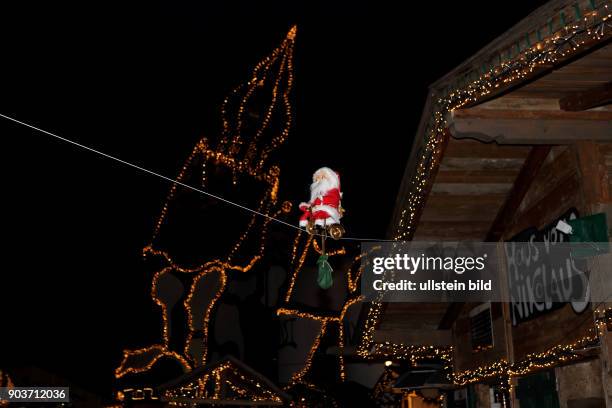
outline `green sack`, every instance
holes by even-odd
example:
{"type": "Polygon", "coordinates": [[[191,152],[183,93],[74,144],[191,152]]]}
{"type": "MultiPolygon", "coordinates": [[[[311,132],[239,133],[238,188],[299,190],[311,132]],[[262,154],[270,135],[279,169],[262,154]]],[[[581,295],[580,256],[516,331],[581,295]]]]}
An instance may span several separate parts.
{"type": "Polygon", "coordinates": [[[587,245],[581,246],[571,251],[573,257],[581,259],[604,254],[610,252],[608,241],[608,233],[607,222],[605,213],[600,213],[589,216],[583,217],[568,221],[568,223],[572,228],[573,232],[570,236],[570,242],[575,243],[590,243],[587,245]]]}
{"type": "Polygon", "coordinates": [[[322,255],[317,259],[318,273],[317,282],[321,289],[329,289],[333,283],[333,279],[332,274],[333,270],[331,266],[327,260],[329,255],[322,255]]]}

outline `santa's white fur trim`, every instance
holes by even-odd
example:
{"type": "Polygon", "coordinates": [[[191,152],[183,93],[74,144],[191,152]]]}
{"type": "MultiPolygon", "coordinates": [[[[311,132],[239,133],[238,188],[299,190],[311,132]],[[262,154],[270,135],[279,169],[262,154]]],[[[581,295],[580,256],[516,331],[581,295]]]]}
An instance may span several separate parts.
{"type": "Polygon", "coordinates": [[[311,210],[313,213],[317,211],[323,211],[327,212],[331,219],[332,219],[337,223],[338,223],[341,217],[339,211],[335,208],[328,205],[319,205],[317,206],[313,206],[311,210]]]}
{"type": "Polygon", "coordinates": [[[300,220],[299,222],[299,226],[302,227],[306,227],[308,223],[308,221],[306,220],[300,220]]]}
{"type": "Polygon", "coordinates": [[[320,227],[324,227],[327,225],[338,224],[332,219],[334,218],[330,217],[323,220],[315,220],[315,225],[317,225],[320,227]]]}

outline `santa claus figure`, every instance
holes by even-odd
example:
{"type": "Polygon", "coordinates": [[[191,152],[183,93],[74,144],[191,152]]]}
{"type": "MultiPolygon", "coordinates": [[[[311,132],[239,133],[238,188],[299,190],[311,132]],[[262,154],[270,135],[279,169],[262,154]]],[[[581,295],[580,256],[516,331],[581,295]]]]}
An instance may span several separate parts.
{"type": "Polygon", "coordinates": [[[339,175],[334,171],[326,167],[322,167],[315,172],[313,176],[313,182],[310,187],[311,193],[310,201],[300,203],[299,208],[303,213],[298,224],[302,227],[312,227],[313,225],[325,228],[334,225],[339,224],[343,214],[343,210],[341,204],[342,193],[340,189],[340,182],[339,175]]]}

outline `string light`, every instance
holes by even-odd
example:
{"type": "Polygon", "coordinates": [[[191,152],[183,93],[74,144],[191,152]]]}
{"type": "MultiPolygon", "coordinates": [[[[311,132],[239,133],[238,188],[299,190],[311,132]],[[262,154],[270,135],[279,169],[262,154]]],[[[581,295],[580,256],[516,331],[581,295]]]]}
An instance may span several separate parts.
{"type": "Polygon", "coordinates": [[[134,373],[139,373],[147,371],[162,357],[168,357],[178,362],[182,367],[184,371],[190,371],[191,367],[186,358],[175,352],[168,350],[166,346],[157,344],[137,350],[124,350],[123,355],[123,359],[119,366],[115,371],[115,377],[119,378],[127,374],[134,373]],[[130,357],[138,357],[150,354],[154,355],[149,361],[149,362],[141,366],[134,365],[130,365],[130,357]]]}
{"type": "Polygon", "coordinates": [[[330,395],[311,383],[303,381],[292,385],[292,391],[297,397],[288,405],[293,408],[309,408],[313,406],[323,406],[333,408],[337,408],[339,403],[330,395]]]}
{"type": "Polygon", "coordinates": [[[329,320],[317,318],[312,319],[322,322],[321,323],[320,329],[314,341],[313,342],[306,358],[304,366],[298,371],[293,374],[290,381],[290,385],[301,382],[306,375],[309,371],[311,367],[314,356],[319,347],[321,340],[325,333],[328,327],[329,320]]]}
{"type": "MultiPolygon", "coordinates": [[[[211,313],[217,301],[226,288],[227,278],[224,268],[214,267],[200,272],[194,281],[195,282],[199,283],[202,277],[216,272],[218,275],[218,284],[219,286],[209,303],[204,314],[202,328],[203,332],[202,337],[202,351],[201,364],[205,364],[207,360],[207,353],[208,349],[207,345],[208,335],[208,331],[211,313]]],[[[189,332],[185,343],[184,354],[189,356],[189,351],[193,339],[193,335],[196,330],[193,321],[193,315],[191,305],[191,301],[197,289],[197,285],[194,283],[191,287],[190,291],[184,302],[185,310],[187,311],[189,332]]]]}
{"type": "MultiPolygon", "coordinates": [[[[303,250],[301,255],[297,263],[293,266],[294,271],[291,275],[287,291],[285,297],[285,302],[288,303],[292,295],[295,283],[298,275],[302,268],[308,253],[308,249],[310,245],[313,240],[313,236],[309,236],[305,245],[305,249],[303,250]]],[[[303,233],[298,233],[292,249],[292,261],[294,261],[296,256],[297,251],[299,244],[299,239],[303,233]]]]}
{"type": "Polygon", "coordinates": [[[452,371],[452,347],[441,347],[426,345],[411,345],[399,344],[388,342],[378,343],[373,344],[372,349],[367,353],[358,354],[362,357],[369,360],[375,360],[388,359],[385,361],[398,360],[410,361],[412,366],[417,366],[420,362],[433,360],[440,361],[444,364],[443,371],[450,374],[452,371]]]}
{"type": "MultiPolygon", "coordinates": [[[[221,110],[223,127],[222,136],[216,148],[210,148],[208,139],[202,138],[196,145],[182,167],[176,180],[182,182],[196,161],[201,162],[201,177],[203,186],[207,181],[207,167],[210,163],[231,169],[233,184],[237,182],[237,174],[246,174],[259,181],[267,182],[268,188],[256,211],[268,214],[272,204],[276,203],[278,191],[280,171],[276,165],[264,170],[265,162],[271,152],[283,143],[287,137],[291,121],[291,108],[289,96],[293,81],[293,43],[297,29],[293,27],[282,44],[254,68],[249,81],[236,87],[224,101],[221,110]],[[278,73],[273,81],[271,104],[265,110],[264,117],[249,145],[245,146],[242,139],[244,127],[244,115],[249,101],[255,93],[271,76],[271,66],[278,64],[278,73]],[[258,144],[264,132],[269,126],[271,117],[279,100],[282,104],[285,121],[281,132],[272,137],[270,144],[263,146],[255,163],[254,159],[258,144]],[[234,117],[230,119],[230,105],[236,99],[238,104],[234,117]],[[283,79],[286,84],[280,92],[283,79]]],[[[150,244],[143,249],[144,256],[155,255],[165,260],[167,266],[154,274],[152,288],[152,299],[161,308],[163,322],[162,335],[163,343],[149,348],[157,350],[165,356],[179,357],[178,353],[169,350],[169,318],[166,306],[156,295],[157,284],[163,275],[176,272],[196,275],[183,306],[187,314],[189,331],[181,359],[186,365],[184,370],[189,370],[190,350],[195,330],[194,318],[190,303],[200,280],[212,274],[217,276],[218,287],[203,316],[202,360],[193,362],[196,366],[206,364],[208,327],[215,304],[225,289],[228,270],[249,271],[264,254],[263,238],[269,221],[264,221],[258,237],[262,242],[258,252],[246,266],[234,265],[231,261],[233,256],[248,237],[255,224],[255,216],[251,220],[247,229],[236,243],[227,259],[217,259],[194,266],[180,265],[165,251],[155,248],[155,242],[167,218],[170,204],[175,198],[178,186],[173,184],[155,226],[153,237],[150,244]]],[[[339,346],[342,351],[344,344],[342,318],[350,306],[360,301],[361,297],[353,297],[346,302],[339,316],[323,317],[282,307],[277,314],[317,320],[323,323],[303,368],[293,375],[295,384],[309,371],[311,360],[318,348],[328,323],[339,324],[339,346]]],[[[298,259],[297,255],[302,235],[300,231],[295,238],[291,258],[294,272],[291,276],[285,297],[286,303],[290,300],[298,274],[302,268],[310,248],[319,253],[321,249],[313,238],[309,235],[298,259]]],[[[120,377],[137,369],[128,365],[129,357],[142,354],[145,349],[124,351],[124,359],[115,376],[120,377]]],[[[359,269],[354,277],[349,270],[347,275],[351,294],[357,289],[356,283],[363,269],[359,269]]],[[[327,253],[331,256],[346,254],[344,247],[327,253]]],[[[291,208],[290,203],[284,202],[280,211],[287,213],[291,208]]],[[[340,377],[345,378],[343,359],[340,355],[340,377]]],[[[155,363],[156,359],[138,370],[146,371],[155,363]]]]}
{"type": "Polygon", "coordinates": [[[132,401],[153,400],[160,400],[156,393],[154,389],[149,387],[143,388],[126,388],[116,393],[116,397],[117,401],[132,401]]]}
{"type": "MultiPolygon", "coordinates": [[[[343,305],[340,313],[336,316],[325,316],[288,308],[279,308],[276,313],[280,316],[288,316],[313,320],[320,322],[321,326],[308,354],[303,367],[292,375],[290,386],[303,382],[303,379],[310,369],[312,364],[312,359],[319,347],[321,339],[327,328],[329,323],[333,323],[338,325],[338,335],[336,342],[339,352],[338,360],[340,381],[344,381],[346,378],[344,355],[343,356],[345,343],[344,334],[344,318],[349,307],[363,300],[363,297],[354,295],[358,288],[357,283],[363,271],[363,266],[358,267],[357,272],[352,272],[363,255],[355,257],[349,267],[345,269],[345,274],[350,295],[343,305]]],[[[290,303],[291,298],[296,280],[303,266],[311,247],[317,253],[321,254],[322,252],[316,241],[312,236],[308,236],[306,242],[299,258],[297,258],[300,241],[300,233],[293,242],[291,261],[293,272],[290,277],[287,291],[285,297],[285,302],[290,303]]],[[[330,256],[334,256],[347,254],[345,248],[341,248],[326,252],[330,256]]]]}
{"type": "MultiPolygon", "coordinates": [[[[474,67],[452,85],[439,91],[441,95],[434,102],[430,119],[425,127],[423,148],[417,153],[415,170],[409,182],[410,189],[406,199],[405,207],[401,210],[396,228],[394,240],[410,240],[415,232],[417,221],[417,216],[425,201],[428,184],[432,182],[430,175],[437,167],[441,159],[441,152],[447,126],[446,113],[483,99],[501,87],[508,87],[531,75],[540,67],[548,66],[577,53],[579,48],[590,42],[600,42],[610,36],[611,23],[610,1],[606,0],[598,5],[592,4],[592,10],[580,13],[581,17],[576,16],[572,22],[560,18],[561,24],[555,32],[550,19],[547,38],[542,38],[541,30],[536,30],[535,36],[539,40],[533,45],[528,44],[534,35],[525,35],[527,44],[522,48],[522,40],[517,41],[518,47],[516,55],[512,45],[483,63],[481,67],[474,67]]],[[[379,301],[373,301],[367,314],[361,339],[357,353],[363,357],[367,357],[374,344],[374,333],[382,317],[383,303],[379,301]]]]}
{"type": "Polygon", "coordinates": [[[512,364],[503,359],[491,364],[479,367],[473,370],[466,370],[453,374],[452,378],[455,385],[462,386],[493,378],[497,378],[503,387],[511,387],[510,381],[513,377],[524,376],[538,370],[549,368],[553,367],[561,363],[565,363],[582,358],[577,352],[586,348],[598,345],[600,341],[596,335],[587,335],[570,344],[554,346],[544,352],[530,354],[521,360],[512,364]]]}
{"type": "MultiPolygon", "coordinates": [[[[346,254],[346,251],[344,247],[343,247],[338,248],[338,249],[330,251],[326,251],[326,254],[331,257],[331,256],[342,255],[346,254]]],[[[312,242],[313,247],[315,251],[319,254],[323,254],[323,252],[316,240],[317,239],[313,239],[312,242]]]]}
{"type": "MultiPolygon", "coordinates": [[[[163,398],[173,405],[180,405],[182,400],[197,399],[202,399],[214,401],[248,401],[262,404],[267,403],[279,404],[284,401],[279,394],[271,389],[264,383],[251,376],[245,375],[242,370],[230,361],[219,364],[211,370],[191,379],[182,385],[166,389],[162,393],[163,398]]],[[[191,405],[184,403],[187,407],[191,405]]]]}
{"type": "Polygon", "coordinates": [[[324,316],[306,312],[300,311],[296,309],[280,308],[276,311],[278,316],[288,316],[313,320],[321,323],[320,329],[311,346],[303,367],[291,376],[290,386],[302,382],[304,378],[308,373],[312,365],[312,361],[320,345],[322,339],[330,323],[338,324],[338,334],[337,343],[340,352],[339,365],[340,378],[343,382],[346,377],[345,373],[344,360],[342,353],[344,346],[344,335],[343,324],[346,313],[351,306],[363,300],[364,296],[359,296],[348,299],[344,304],[339,314],[335,316],[324,316]]]}
{"type": "MultiPolygon", "coordinates": [[[[200,139],[180,171],[177,180],[182,181],[196,158],[200,158],[202,163],[202,184],[207,182],[207,165],[213,164],[231,169],[235,185],[239,174],[246,174],[269,185],[257,210],[269,214],[273,204],[277,203],[280,171],[275,165],[265,169],[265,165],[270,153],[284,143],[289,131],[292,113],[289,96],[293,81],[293,47],[296,31],[294,26],[281,45],[255,67],[248,82],[234,89],[222,106],[223,133],[217,148],[211,148],[206,138],[200,139]],[[268,81],[273,64],[278,64],[278,73],[273,80],[271,103],[265,111],[263,119],[249,145],[243,146],[244,115],[250,98],[268,81]],[[284,126],[257,155],[258,143],[269,126],[279,98],[284,109],[284,126]],[[241,94],[235,119],[229,119],[229,105],[241,94]],[[279,86],[284,79],[284,87],[279,86]]],[[[512,63],[503,61],[498,67],[490,69],[467,86],[454,89],[438,100],[427,131],[427,140],[418,161],[417,170],[411,183],[413,188],[407,199],[407,207],[402,210],[395,239],[407,239],[413,235],[418,210],[422,205],[429,174],[439,163],[440,146],[446,126],[445,113],[480,99],[502,84],[507,85],[528,75],[539,65],[554,62],[554,58],[565,57],[570,52],[559,48],[560,42],[572,44],[572,52],[585,42],[576,40],[576,35],[582,35],[577,25],[564,27],[574,34],[570,37],[557,36],[537,44],[512,63]]],[[[167,253],[154,248],[154,243],[167,217],[170,202],[176,197],[177,184],[171,188],[155,226],[151,244],[144,248],[143,253],[161,255],[168,265],[154,275],[152,297],[162,310],[163,324],[162,343],[138,350],[124,352],[124,358],[115,375],[120,377],[128,373],[146,371],[161,357],[166,356],[178,360],[186,371],[192,369],[186,358],[169,349],[169,325],[166,307],[154,294],[156,285],[162,275],[172,272],[195,274],[196,278],[184,303],[188,316],[190,333],[183,352],[187,357],[194,329],[192,313],[189,302],[200,279],[212,272],[219,275],[219,286],[204,316],[204,350],[202,360],[196,364],[205,364],[207,356],[206,338],[210,315],[216,301],[225,290],[227,270],[249,271],[263,255],[265,230],[269,221],[264,221],[259,237],[262,242],[257,252],[245,266],[233,265],[231,260],[255,225],[255,217],[233,248],[228,258],[209,261],[195,267],[187,267],[175,263],[167,253]],[[129,357],[150,353],[157,353],[156,357],[143,367],[135,367],[128,364],[129,357]]],[[[414,363],[421,359],[438,358],[450,363],[452,349],[427,346],[410,346],[391,344],[373,344],[373,334],[382,312],[382,302],[373,302],[368,314],[358,354],[368,358],[391,356],[398,359],[409,359],[414,363]]],[[[286,308],[278,309],[278,315],[287,315],[314,320],[321,322],[320,330],[308,354],[304,367],[292,376],[292,384],[302,384],[311,367],[313,358],[330,323],[339,324],[340,374],[344,381],[345,375],[342,351],[344,347],[343,318],[349,307],[362,300],[361,296],[347,299],[339,316],[322,316],[286,308]]],[[[285,298],[289,303],[297,276],[303,265],[309,248],[322,252],[316,241],[309,237],[298,259],[297,255],[302,233],[298,233],[294,242],[291,259],[294,269],[285,298]]],[[[532,357],[532,364],[511,367],[501,364],[488,371],[484,367],[481,374],[506,372],[511,375],[539,367],[554,356],[570,353],[564,347],[549,355],[532,357]]],[[[364,266],[352,272],[359,256],[346,271],[349,293],[354,294],[364,266]]],[[[597,40],[603,39],[608,13],[599,22],[591,24],[586,34],[597,40]]],[[[211,374],[216,382],[214,396],[218,396],[222,373],[230,367],[221,366],[211,374]]],[[[231,382],[230,386],[237,395],[244,396],[247,391],[231,382]]],[[[460,382],[467,378],[478,377],[469,373],[461,373],[454,378],[460,382]]],[[[212,377],[200,378],[197,386],[202,388],[212,377]]],[[[281,211],[288,212],[291,206],[285,202],[281,211]]],[[[336,250],[333,255],[345,254],[345,249],[336,250]]],[[[585,25],[588,17],[596,18],[597,12],[585,16],[585,25]]]]}
{"type": "Polygon", "coordinates": [[[372,390],[372,395],[376,401],[377,401],[383,406],[401,406],[401,395],[392,391],[397,380],[400,374],[394,369],[394,367],[390,365],[385,367],[383,372],[374,386],[372,390]]]}
{"type": "Polygon", "coordinates": [[[293,26],[283,41],[271,54],[258,63],[251,73],[250,80],[234,89],[222,106],[223,131],[219,143],[213,148],[205,137],[199,140],[181,168],[176,181],[183,182],[195,163],[200,163],[201,184],[205,185],[207,181],[207,165],[213,165],[231,170],[233,185],[237,184],[239,174],[264,183],[263,197],[258,204],[257,211],[266,215],[258,231],[254,233],[257,217],[255,213],[250,220],[246,229],[232,247],[227,257],[204,261],[194,266],[181,265],[166,251],[156,247],[158,237],[167,220],[170,204],[175,200],[179,184],[173,184],[157,219],[150,244],[143,248],[143,256],[155,255],[163,259],[167,264],[153,275],[151,295],[154,302],[160,307],[162,316],[162,342],[145,348],[124,351],[122,360],[114,375],[119,378],[127,374],[148,371],[161,357],[168,357],[178,362],[185,372],[197,366],[206,364],[208,355],[208,327],[215,304],[225,290],[228,271],[249,272],[264,255],[267,230],[270,219],[291,211],[291,204],[285,201],[278,210],[272,209],[277,205],[280,174],[279,168],[274,165],[266,166],[268,156],[286,140],[292,120],[292,109],[288,98],[293,85],[293,47],[297,28],[293,26]],[[170,273],[180,273],[194,276],[187,296],[183,303],[188,322],[188,332],[182,353],[170,350],[169,315],[166,304],[156,296],[158,282],[163,276],[170,273]],[[190,353],[196,327],[191,302],[200,282],[214,275],[218,286],[202,317],[202,355],[197,361],[190,353]],[[247,149],[242,149],[245,126],[243,116],[257,90],[269,82],[273,83],[270,104],[265,109],[264,118],[255,132],[247,149]],[[257,248],[243,266],[233,261],[246,240],[253,240],[258,243],[257,248]],[[282,124],[280,132],[270,130],[271,118],[278,112],[282,124]],[[235,117],[230,119],[228,104],[235,98],[239,99],[235,117]],[[271,135],[268,143],[262,143],[262,138],[267,129],[271,135]],[[148,356],[147,364],[138,363],[138,357],[148,356]],[[240,97],[241,89],[248,90],[240,97]],[[261,151],[256,150],[262,144],[261,151]]]}

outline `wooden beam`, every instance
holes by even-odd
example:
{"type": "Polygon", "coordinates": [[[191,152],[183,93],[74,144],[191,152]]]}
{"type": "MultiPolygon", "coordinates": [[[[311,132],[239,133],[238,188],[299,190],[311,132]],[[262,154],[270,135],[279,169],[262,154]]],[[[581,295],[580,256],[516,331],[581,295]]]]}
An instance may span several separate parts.
{"type": "Polygon", "coordinates": [[[531,226],[541,228],[547,224],[546,215],[554,214],[558,214],[572,207],[578,207],[582,204],[579,196],[580,188],[579,178],[575,171],[567,175],[567,177],[544,196],[540,198],[537,202],[531,204],[527,210],[521,213],[520,220],[513,225],[511,229],[506,231],[505,236],[511,237],[531,226]]]}
{"type": "MultiPolygon", "coordinates": [[[[485,241],[494,242],[500,239],[513,218],[528,190],[532,181],[544,162],[551,148],[550,146],[534,146],[530,152],[521,169],[505,201],[502,205],[486,236],[485,241]]],[[[466,302],[452,302],[448,307],[438,326],[439,330],[446,330],[451,328],[454,322],[459,316],[466,302]]]]}
{"type": "Polygon", "coordinates": [[[418,233],[423,235],[439,237],[436,241],[443,240],[448,240],[448,237],[458,237],[475,236],[472,234],[478,234],[480,231],[479,239],[482,239],[487,232],[490,222],[484,221],[457,221],[453,222],[447,221],[439,221],[420,221],[419,226],[418,233]]]}
{"type": "Polygon", "coordinates": [[[489,109],[464,109],[449,112],[447,116],[448,127],[451,133],[455,138],[462,139],[466,138],[479,140],[487,143],[495,141],[499,144],[567,144],[580,140],[607,141],[612,141],[612,111],[573,112],[555,111],[540,111],[518,110],[514,111],[489,109]]]}
{"type": "MultiPolygon", "coordinates": [[[[612,31],[609,30],[603,34],[605,38],[592,38],[585,41],[573,52],[565,54],[552,63],[537,65],[523,77],[518,80],[509,81],[495,88],[490,88],[486,94],[465,106],[471,107],[489,101],[497,97],[517,91],[550,73],[553,69],[557,70],[607,44],[612,37],[612,31]]],[[[522,38],[525,34],[519,34],[515,31],[540,11],[538,10],[498,38],[471,58],[466,61],[434,83],[430,88],[441,92],[447,86],[453,84],[458,77],[462,77],[465,73],[477,68],[492,55],[499,55],[516,43],[518,38],[522,38]]],[[[557,11],[553,12],[558,16],[558,11],[565,7],[571,7],[570,2],[563,0],[559,1],[551,0],[541,7],[545,14],[544,8],[557,11]]],[[[522,29],[522,33],[535,31],[542,28],[542,22],[550,19],[540,16],[540,20],[534,27],[522,29]]]]}
{"type": "Polygon", "coordinates": [[[498,170],[494,171],[486,170],[472,170],[468,171],[448,170],[439,170],[436,177],[436,183],[454,183],[458,184],[471,183],[491,183],[495,184],[502,183],[512,183],[515,179],[518,173],[518,170],[498,170]]]}
{"type": "Polygon", "coordinates": [[[539,110],[517,109],[491,109],[471,108],[469,109],[459,109],[451,112],[453,119],[519,119],[542,120],[573,120],[596,121],[608,121],[612,120],[612,111],[600,110],[602,111],[588,111],[580,112],[556,110],[539,110]]]}
{"type": "Polygon", "coordinates": [[[465,139],[461,140],[452,138],[449,142],[444,155],[444,158],[522,158],[526,157],[530,149],[528,146],[500,146],[493,143],[488,144],[473,140],[465,139]]]}
{"type": "Polygon", "coordinates": [[[582,194],[586,207],[592,211],[598,204],[610,202],[610,197],[608,175],[605,160],[599,149],[598,144],[590,141],[582,141],[575,144],[573,148],[575,149],[581,180],[582,194]]]}
{"type": "Polygon", "coordinates": [[[282,402],[267,400],[258,401],[244,400],[216,399],[181,397],[172,397],[170,398],[162,397],[162,402],[182,403],[186,405],[205,405],[220,406],[222,405],[233,406],[281,406],[285,404],[282,402]]]}
{"type": "Polygon", "coordinates": [[[587,90],[573,93],[559,100],[559,106],[562,111],[582,111],[607,104],[612,103],[612,82],[607,83],[607,84],[587,90]]]}
{"type": "Polygon", "coordinates": [[[539,170],[542,166],[552,147],[544,145],[542,146],[534,146],[525,161],[508,195],[506,200],[502,205],[494,221],[490,228],[485,240],[489,242],[495,242],[500,240],[508,226],[512,221],[523,199],[527,193],[531,184],[539,170]]]}
{"type": "Polygon", "coordinates": [[[466,302],[454,302],[450,303],[448,307],[439,324],[438,329],[441,330],[449,330],[452,326],[459,316],[466,302]]]}
{"type": "Polygon", "coordinates": [[[390,330],[378,329],[374,336],[374,341],[378,343],[390,342],[391,343],[409,344],[416,345],[425,344],[435,346],[447,346],[452,345],[452,334],[450,330],[423,329],[417,330],[404,330],[392,329],[390,330]]]}

